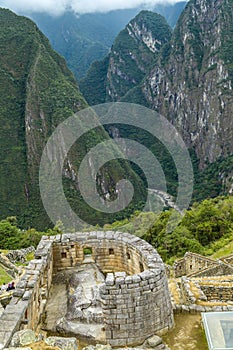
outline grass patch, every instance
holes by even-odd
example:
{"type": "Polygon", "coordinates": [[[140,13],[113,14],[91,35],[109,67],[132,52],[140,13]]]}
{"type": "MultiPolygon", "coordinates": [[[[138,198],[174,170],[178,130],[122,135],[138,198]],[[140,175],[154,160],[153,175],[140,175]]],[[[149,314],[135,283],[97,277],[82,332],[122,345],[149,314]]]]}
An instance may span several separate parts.
{"type": "Polygon", "coordinates": [[[8,250],[0,249],[0,254],[5,254],[5,255],[10,251],[8,250]]]}
{"type": "Polygon", "coordinates": [[[214,259],[219,259],[225,256],[231,255],[233,252],[233,241],[232,241],[225,246],[221,248],[211,256],[214,259]]]}
{"type": "Polygon", "coordinates": [[[30,252],[32,253],[28,253],[26,256],[26,261],[28,262],[34,259],[35,255],[34,256],[34,252],[30,252]]]}
{"type": "Polygon", "coordinates": [[[163,338],[165,342],[170,348],[172,350],[183,350],[187,348],[194,350],[208,350],[208,347],[204,331],[201,324],[201,316],[199,315],[180,314],[175,316],[175,327],[168,332],[163,338]]]}
{"type": "Polygon", "coordinates": [[[5,284],[9,283],[12,279],[12,277],[6,272],[4,268],[0,265],[0,287],[3,283],[7,283],[5,284]]]}

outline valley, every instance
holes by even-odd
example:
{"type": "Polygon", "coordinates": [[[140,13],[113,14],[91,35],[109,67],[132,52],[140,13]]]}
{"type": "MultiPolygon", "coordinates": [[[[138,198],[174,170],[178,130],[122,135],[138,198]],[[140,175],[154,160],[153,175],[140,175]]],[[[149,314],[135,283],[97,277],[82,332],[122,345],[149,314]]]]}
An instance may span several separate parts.
{"type": "MultiPolygon", "coordinates": [[[[202,315],[210,312],[222,314],[233,311],[233,271],[232,260],[233,238],[233,32],[233,0],[191,0],[164,4],[78,14],[69,6],[57,16],[43,10],[27,12],[23,6],[17,15],[10,9],[0,7],[0,254],[0,285],[16,281],[16,289],[7,294],[0,293],[0,350],[28,345],[30,349],[93,350],[131,349],[170,350],[207,350],[208,346],[204,332],[202,315]],[[22,346],[21,338],[33,337],[22,346]]],[[[230,321],[223,316],[218,331],[224,344],[231,341],[230,321]]]]}

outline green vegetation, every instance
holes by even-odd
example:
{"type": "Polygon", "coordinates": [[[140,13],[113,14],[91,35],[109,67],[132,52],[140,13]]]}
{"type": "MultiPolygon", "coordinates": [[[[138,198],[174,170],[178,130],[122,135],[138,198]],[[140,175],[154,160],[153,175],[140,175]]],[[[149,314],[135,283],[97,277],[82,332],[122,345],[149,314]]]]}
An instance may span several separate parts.
{"type": "Polygon", "coordinates": [[[7,273],[4,268],[0,265],[0,288],[4,282],[5,284],[9,283],[12,279],[13,278],[9,275],[7,273]]]}
{"type": "MultiPolygon", "coordinates": [[[[104,230],[116,230],[130,233],[143,238],[155,247],[165,262],[169,263],[173,263],[175,259],[182,257],[188,251],[199,253],[205,255],[212,255],[215,259],[232,253],[233,245],[233,196],[226,197],[222,196],[212,199],[205,200],[200,203],[194,203],[192,207],[185,212],[183,217],[172,209],[157,213],[149,212],[136,212],[129,218],[122,220],[116,220],[111,224],[104,224],[104,230]]],[[[61,233],[60,224],[44,232],[37,231],[34,229],[22,230],[17,227],[17,223],[14,218],[8,218],[0,222],[0,249],[13,249],[24,248],[32,245],[36,247],[43,234],[52,235],[61,233]]],[[[89,246],[85,248],[84,254],[90,254],[89,246]]],[[[28,259],[33,258],[30,255],[28,259]]]]}
{"type": "Polygon", "coordinates": [[[91,255],[92,253],[92,248],[88,247],[85,247],[83,250],[83,254],[86,255],[91,255]]]}
{"type": "MultiPolygon", "coordinates": [[[[173,211],[171,210],[161,213],[159,217],[152,227],[143,237],[156,248],[164,260],[168,262],[183,256],[186,251],[191,251],[206,255],[210,255],[233,240],[233,197],[218,197],[218,198],[206,200],[200,203],[195,203],[190,210],[187,211],[176,228],[172,232],[168,232],[167,225],[172,225],[169,220],[173,211]]],[[[172,217],[174,221],[176,218],[172,217]]]]}
{"type": "MultiPolygon", "coordinates": [[[[55,235],[61,232],[58,226],[56,226],[52,229],[50,229],[45,232],[41,232],[34,229],[23,230],[18,227],[16,219],[13,222],[11,217],[0,221],[0,247],[1,251],[10,249],[9,250],[25,248],[30,246],[34,246],[36,248],[43,235],[55,235]]],[[[27,261],[30,261],[33,257],[33,253],[27,254],[27,261]]]]}
{"type": "Polygon", "coordinates": [[[137,235],[143,238],[155,247],[163,259],[168,263],[172,263],[176,259],[182,257],[188,251],[199,253],[205,255],[212,255],[218,257],[232,252],[231,248],[233,243],[233,197],[219,197],[212,199],[205,200],[200,203],[194,203],[190,210],[186,211],[183,217],[172,209],[166,210],[160,214],[152,213],[136,213],[129,219],[118,221],[110,225],[105,225],[104,229],[109,230],[119,230],[137,235]],[[178,222],[174,229],[171,227],[178,222]]]}
{"type": "Polygon", "coordinates": [[[102,60],[104,61],[97,61],[92,64],[85,77],[85,78],[81,79],[79,83],[79,86],[89,105],[96,105],[102,103],[104,103],[106,99],[106,82],[107,72],[109,64],[109,56],[107,56],[102,60]]]}
{"type": "Polygon", "coordinates": [[[0,9],[0,46],[1,50],[0,65],[0,121],[1,125],[0,136],[0,194],[1,198],[0,209],[0,218],[12,215],[18,215],[20,226],[29,227],[47,227],[50,223],[48,218],[42,214],[42,205],[39,201],[38,176],[38,169],[41,153],[47,139],[56,125],[67,116],[87,105],[78,89],[73,76],[66,66],[64,59],[53,51],[48,41],[41,33],[33,22],[24,17],[17,16],[9,10],[0,9]]]}
{"type": "MultiPolygon", "coordinates": [[[[50,135],[59,124],[69,117],[87,106],[86,102],[80,92],[73,74],[69,71],[63,58],[53,51],[48,41],[32,21],[24,17],[17,16],[10,11],[0,9],[0,46],[2,54],[0,58],[0,68],[3,72],[0,76],[0,120],[1,124],[0,137],[0,194],[1,198],[0,209],[0,219],[12,215],[17,215],[19,227],[27,229],[34,226],[38,231],[51,228],[52,224],[44,210],[40,197],[38,181],[40,160],[44,147],[50,135]]],[[[139,190],[135,202],[144,198],[141,181],[133,172],[128,164],[117,161],[103,168],[98,176],[98,187],[101,196],[101,182],[105,182],[104,191],[108,190],[110,194],[114,194],[115,184],[122,178],[131,178],[136,182],[136,186],[139,190]]],[[[79,165],[89,149],[109,137],[102,127],[89,133],[73,146],[68,155],[74,171],[77,175],[79,165]]],[[[66,170],[66,175],[64,179],[64,190],[73,209],[79,213],[79,209],[95,224],[104,222],[100,212],[95,213],[91,208],[86,209],[83,199],[77,191],[76,184],[71,179],[73,175],[66,170]]],[[[132,205],[127,215],[141,206],[132,205]]],[[[109,222],[114,220],[108,217],[109,222]]],[[[84,127],[84,121],[80,127],[84,127]]]]}
{"type": "Polygon", "coordinates": [[[193,196],[193,201],[200,201],[206,198],[212,198],[216,197],[220,195],[227,195],[227,194],[232,183],[233,156],[229,156],[225,158],[220,158],[215,162],[211,164],[207,164],[205,170],[204,168],[201,172],[198,168],[198,161],[193,152],[192,151],[191,156],[193,162],[195,179],[194,189],[193,196]]]}
{"type": "MultiPolygon", "coordinates": [[[[126,24],[140,12],[140,8],[135,8],[131,9],[117,10],[104,13],[96,13],[80,15],[78,16],[74,13],[68,11],[60,16],[51,16],[44,14],[32,13],[32,17],[42,31],[49,39],[55,50],[64,56],[68,65],[78,80],[83,78],[93,62],[97,60],[102,60],[108,53],[116,37],[126,24]]],[[[172,28],[174,27],[179,16],[186,3],[185,0],[175,4],[158,4],[154,6],[153,11],[158,13],[165,17],[172,28]]]]}
{"type": "Polygon", "coordinates": [[[152,225],[157,219],[159,215],[158,213],[150,212],[136,212],[129,218],[127,218],[121,221],[116,221],[113,223],[104,225],[104,230],[117,230],[133,234],[139,237],[141,237],[146,234],[145,233],[152,225]]]}
{"type": "Polygon", "coordinates": [[[231,255],[233,252],[233,241],[230,241],[228,244],[228,240],[226,237],[226,245],[225,245],[215,252],[212,256],[212,258],[217,259],[219,259],[225,256],[231,255]]]}
{"type": "Polygon", "coordinates": [[[163,45],[169,41],[171,37],[171,30],[165,19],[161,15],[148,11],[142,11],[133,19],[132,19],[125,29],[120,32],[113,43],[110,54],[106,58],[101,61],[93,63],[86,76],[80,82],[80,88],[88,103],[92,105],[109,101],[122,99],[129,102],[135,97],[139,104],[138,97],[142,99],[142,95],[138,87],[149,70],[154,64],[163,45]],[[152,40],[157,40],[155,47],[155,52],[149,49],[143,40],[143,35],[151,35],[152,40]],[[109,96],[108,90],[112,90],[112,94],[109,96]],[[125,97],[132,90],[131,94],[125,97]]]}

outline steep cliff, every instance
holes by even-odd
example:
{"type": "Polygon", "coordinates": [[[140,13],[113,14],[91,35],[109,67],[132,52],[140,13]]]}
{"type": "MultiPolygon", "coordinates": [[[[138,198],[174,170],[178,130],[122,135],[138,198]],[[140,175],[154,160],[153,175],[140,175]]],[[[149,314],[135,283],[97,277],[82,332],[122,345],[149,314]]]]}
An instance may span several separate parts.
{"type": "Polygon", "coordinates": [[[203,168],[207,162],[213,162],[217,159],[232,154],[233,150],[232,138],[233,134],[232,103],[233,99],[232,86],[233,70],[232,72],[233,56],[232,46],[233,38],[232,22],[233,18],[233,2],[229,0],[191,0],[183,12],[174,31],[170,45],[163,53],[143,84],[142,90],[148,104],[168,118],[180,131],[188,147],[194,148],[203,168]]]}
{"type": "Polygon", "coordinates": [[[115,40],[108,57],[104,60],[98,63],[96,62],[91,68],[84,79],[80,83],[80,88],[85,97],[90,104],[95,104],[107,101],[118,101],[130,90],[138,86],[154,63],[162,46],[170,40],[171,36],[171,30],[163,17],[155,13],[148,11],[141,11],[134,19],[130,21],[124,30],[120,32],[115,40]]]}
{"type": "MultiPolygon", "coordinates": [[[[198,166],[195,173],[199,190],[195,191],[197,198],[203,198],[203,192],[200,184],[203,179],[209,189],[205,195],[215,195],[232,191],[232,181],[233,177],[232,162],[233,142],[232,144],[233,130],[232,108],[233,102],[232,84],[233,72],[233,32],[232,28],[233,16],[233,2],[229,0],[191,0],[187,4],[181,15],[169,41],[164,43],[158,53],[150,54],[151,66],[146,65],[143,59],[143,53],[139,46],[144,44],[135,41],[136,51],[132,57],[136,57],[135,62],[140,62],[136,71],[124,65],[127,56],[123,48],[128,46],[128,37],[120,34],[121,44],[113,47],[108,61],[96,63],[99,71],[93,66],[80,86],[91,104],[103,102],[107,99],[138,103],[156,110],[168,119],[180,132],[188,148],[195,151],[194,159],[198,166]],[[102,84],[97,96],[91,88],[89,94],[87,87],[99,76],[107,89],[106,94],[102,84]],[[211,163],[215,163],[202,174],[199,169],[207,168],[211,163]],[[139,72],[142,78],[140,83],[139,72]],[[225,172],[223,165],[227,166],[225,172]]],[[[144,27],[148,29],[148,18],[144,17],[144,27]]]]}
{"type": "MultiPolygon", "coordinates": [[[[18,16],[8,10],[0,9],[0,121],[1,125],[0,132],[0,212],[1,217],[16,215],[21,225],[26,227],[33,226],[44,228],[49,225],[49,221],[44,212],[40,198],[38,178],[41,155],[48,138],[59,124],[74,113],[86,107],[87,104],[80,92],[72,74],[68,69],[63,58],[53,51],[48,41],[32,21],[24,17],[18,16]]],[[[72,147],[65,162],[63,172],[66,191],[72,203],[72,207],[86,215],[93,218],[93,223],[100,223],[102,214],[92,215],[93,211],[82,203],[81,195],[76,193],[79,188],[76,180],[77,176],[78,166],[86,153],[92,146],[108,137],[102,127],[93,131],[72,147]]],[[[104,192],[114,196],[115,184],[122,175],[135,176],[127,164],[108,165],[100,171],[98,181],[100,196],[104,192]],[[110,172],[117,167],[118,172],[110,172]]],[[[89,159],[91,172],[91,159],[89,159]]],[[[60,159],[54,159],[56,163],[60,159]]],[[[62,143],[60,147],[62,153],[62,143]]]]}

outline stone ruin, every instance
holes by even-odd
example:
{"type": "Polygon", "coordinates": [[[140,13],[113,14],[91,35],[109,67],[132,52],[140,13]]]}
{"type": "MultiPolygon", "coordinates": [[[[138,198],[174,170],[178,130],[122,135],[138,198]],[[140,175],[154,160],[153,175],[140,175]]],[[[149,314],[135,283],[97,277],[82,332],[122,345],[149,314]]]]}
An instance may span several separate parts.
{"type": "Polygon", "coordinates": [[[169,274],[174,276],[169,281],[169,286],[171,294],[174,313],[186,312],[195,313],[216,311],[233,311],[233,255],[226,256],[222,258],[215,260],[209,257],[206,257],[196,253],[187,252],[182,259],[177,260],[169,274]]]}
{"type": "Polygon", "coordinates": [[[18,283],[11,300],[0,318],[0,350],[10,345],[13,334],[17,331],[24,329],[36,330],[39,324],[46,328],[59,334],[82,336],[89,338],[91,333],[91,340],[109,344],[113,347],[134,346],[141,344],[148,338],[156,333],[166,331],[173,326],[173,313],[164,264],[154,248],[140,238],[121,232],[102,232],[94,232],[76,233],[53,236],[43,236],[35,253],[35,259],[30,262],[25,272],[18,283]],[[92,331],[88,335],[88,329],[92,331]]]}

